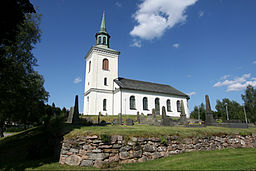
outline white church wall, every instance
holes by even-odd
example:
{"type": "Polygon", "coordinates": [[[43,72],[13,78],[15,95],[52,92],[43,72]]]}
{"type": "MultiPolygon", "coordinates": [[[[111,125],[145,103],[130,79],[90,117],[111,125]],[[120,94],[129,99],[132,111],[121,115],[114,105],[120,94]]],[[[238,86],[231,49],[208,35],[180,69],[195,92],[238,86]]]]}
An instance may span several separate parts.
{"type": "Polygon", "coordinates": [[[187,100],[185,97],[179,96],[175,96],[163,94],[154,93],[141,91],[131,90],[122,90],[121,94],[122,98],[122,112],[123,114],[127,114],[136,115],[138,110],[141,113],[145,114],[149,114],[152,113],[152,109],[155,108],[155,99],[158,98],[159,98],[160,102],[160,115],[162,112],[162,106],[165,106],[166,110],[167,110],[167,100],[170,99],[171,103],[171,112],[169,112],[167,111],[167,115],[170,116],[178,117],[180,116],[180,112],[177,111],[177,101],[180,100],[180,101],[183,100],[185,109],[185,114],[186,112],[187,117],[189,117],[189,111],[188,107],[187,100]],[[130,98],[132,95],[135,96],[135,105],[136,110],[131,110],[130,107],[130,98]],[[147,97],[148,101],[148,110],[143,110],[143,98],[146,97],[147,97]]]}
{"type": "Polygon", "coordinates": [[[84,107],[84,114],[94,115],[99,113],[100,112],[105,115],[106,114],[113,114],[113,94],[112,92],[114,88],[113,85],[113,80],[117,78],[118,76],[118,55],[103,49],[100,50],[96,48],[96,49],[93,48],[89,53],[86,58],[86,67],[85,86],[84,107]],[[109,70],[103,70],[102,65],[103,67],[103,61],[104,59],[108,59],[109,65],[109,70]],[[107,99],[107,111],[103,111],[103,99],[107,99]],[[87,96],[89,96],[89,110],[87,109],[88,107],[87,100],[87,96]],[[107,85],[104,85],[104,78],[107,78],[107,85]],[[89,63],[91,62],[90,73],[89,70],[89,63]]]}
{"type": "Polygon", "coordinates": [[[110,92],[98,92],[92,91],[86,96],[85,95],[84,101],[85,99],[84,108],[84,114],[87,115],[98,115],[100,111],[102,115],[112,115],[113,113],[113,94],[110,92]],[[103,100],[106,99],[106,110],[103,110],[103,100]],[[88,104],[88,99],[87,97],[89,97],[89,102],[88,104]]]}
{"type": "Polygon", "coordinates": [[[114,93],[114,102],[113,106],[114,110],[113,114],[116,115],[120,113],[122,113],[121,110],[121,102],[122,104],[121,99],[121,93],[122,92],[118,91],[114,93]]]}

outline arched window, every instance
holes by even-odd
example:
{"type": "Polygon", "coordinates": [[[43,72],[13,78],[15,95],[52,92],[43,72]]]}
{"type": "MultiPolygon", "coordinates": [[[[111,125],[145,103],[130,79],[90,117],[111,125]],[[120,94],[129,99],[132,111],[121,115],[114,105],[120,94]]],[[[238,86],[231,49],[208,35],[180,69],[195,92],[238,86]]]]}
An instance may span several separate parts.
{"type": "Polygon", "coordinates": [[[104,70],[109,70],[109,63],[108,59],[103,59],[102,68],[104,70]]]}
{"type": "Polygon", "coordinates": [[[103,43],[105,46],[106,42],[106,37],[103,37],[103,43]]]}
{"type": "Polygon", "coordinates": [[[98,40],[98,44],[101,44],[101,37],[99,36],[98,40]]]}
{"type": "Polygon", "coordinates": [[[181,112],[181,104],[179,100],[177,102],[177,111],[180,112],[181,112]]]}
{"type": "Polygon", "coordinates": [[[104,85],[107,86],[107,78],[105,76],[104,81],[104,85]]]}
{"type": "Polygon", "coordinates": [[[103,111],[106,111],[106,106],[107,100],[105,98],[103,101],[103,111]]]}
{"type": "Polygon", "coordinates": [[[155,98],[155,111],[156,115],[160,115],[160,99],[159,98],[155,98]]]}
{"type": "Polygon", "coordinates": [[[169,98],[167,101],[167,111],[170,112],[171,112],[171,106],[169,98]]]}
{"type": "Polygon", "coordinates": [[[135,110],[136,109],[135,102],[135,97],[134,96],[130,96],[130,109],[135,110]]]}
{"type": "Polygon", "coordinates": [[[147,97],[144,97],[143,100],[143,110],[148,110],[148,101],[147,97]]]}
{"type": "Polygon", "coordinates": [[[91,69],[91,60],[89,63],[89,73],[91,69]]]}

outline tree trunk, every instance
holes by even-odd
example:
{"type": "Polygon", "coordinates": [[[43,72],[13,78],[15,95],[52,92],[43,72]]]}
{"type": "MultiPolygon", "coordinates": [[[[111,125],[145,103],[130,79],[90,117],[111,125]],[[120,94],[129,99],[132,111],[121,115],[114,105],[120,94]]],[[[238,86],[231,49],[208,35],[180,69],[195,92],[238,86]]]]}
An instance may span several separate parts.
{"type": "Polygon", "coordinates": [[[4,129],[3,128],[3,124],[0,124],[0,137],[4,137],[3,131],[4,129]]]}

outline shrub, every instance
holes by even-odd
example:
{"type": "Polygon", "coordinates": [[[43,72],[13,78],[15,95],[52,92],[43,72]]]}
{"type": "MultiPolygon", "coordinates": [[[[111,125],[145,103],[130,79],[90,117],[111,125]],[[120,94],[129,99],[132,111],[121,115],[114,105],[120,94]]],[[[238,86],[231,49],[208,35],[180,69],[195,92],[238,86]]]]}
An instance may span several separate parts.
{"type": "Polygon", "coordinates": [[[106,134],[101,134],[100,137],[103,143],[110,143],[111,139],[111,136],[110,136],[106,134]]]}

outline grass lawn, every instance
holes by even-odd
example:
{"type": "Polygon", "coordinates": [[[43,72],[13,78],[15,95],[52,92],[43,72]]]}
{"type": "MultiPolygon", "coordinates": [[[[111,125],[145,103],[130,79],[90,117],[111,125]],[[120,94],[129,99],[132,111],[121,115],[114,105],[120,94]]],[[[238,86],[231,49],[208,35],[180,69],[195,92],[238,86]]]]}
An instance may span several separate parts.
{"type": "Polygon", "coordinates": [[[212,126],[197,128],[191,128],[180,126],[179,128],[178,126],[174,127],[169,127],[159,126],[161,127],[154,126],[144,125],[124,126],[126,125],[118,126],[114,126],[108,125],[110,126],[99,126],[81,127],[78,129],[74,129],[64,137],[68,138],[73,137],[79,135],[98,135],[102,134],[115,135],[134,136],[155,137],[160,137],[170,135],[175,135],[183,137],[203,136],[214,135],[233,134],[237,134],[246,135],[253,133],[256,133],[256,128],[242,129],[229,128],[219,127],[212,127],[212,126]]]}
{"type": "MultiPolygon", "coordinates": [[[[53,124],[50,129],[46,129],[43,127],[32,128],[0,139],[0,170],[21,170],[28,169],[51,170],[59,169],[60,170],[84,169],[91,170],[96,168],[86,167],[81,168],[58,164],[58,158],[54,156],[51,140],[53,140],[56,135],[56,131],[62,129],[53,124]]],[[[238,149],[234,150],[211,151],[207,152],[196,152],[181,154],[158,160],[149,162],[124,165],[118,166],[119,169],[132,169],[136,170],[141,169],[151,169],[155,170],[162,169],[209,169],[241,169],[256,168],[256,149],[238,149]]],[[[93,126],[89,127],[81,126],[74,126],[65,124],[64,126],[65,132],[70,132],[65,135],[68,138],[76,135],[101,134],[133,136],[151,136],[158,137],[170,135],[178,135],[182,137],[186,137],[199,135],[200,136],[238,133],[243,135],[247,134],[256,133],[256,128],[244,129],[233,129],[217,127],[190,128],[180,127],[161,127],[141,125],[127,126],[93,126]]]]}
{"type": "MultiPolygon", "coordinates": [[[[254,148],[249,149],[243,148],[245,149],[231,149],[212,151],[208,151],[185,153],[176,155],[165,158],[160,159],[141,163],[127,164],[119,166],[118,169],[123,170],[241,170],[256,169],[256,149],[254,148]]],[[[49,164],[45,164],[41,166],[32,168],[27,168],[28,170],[32,169],[47,170],[91,170],[96,168],[88,167],[77,167],[64,165],[60,165],[60,164],[56,162],[49,164]]]]}

